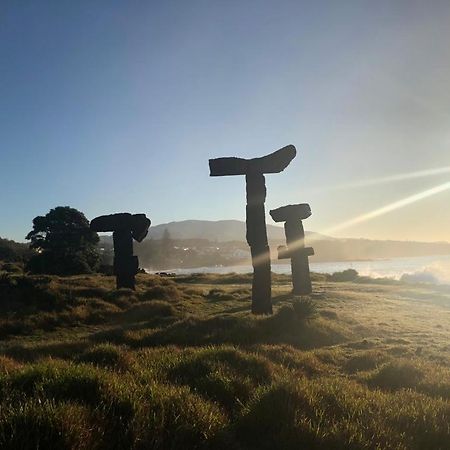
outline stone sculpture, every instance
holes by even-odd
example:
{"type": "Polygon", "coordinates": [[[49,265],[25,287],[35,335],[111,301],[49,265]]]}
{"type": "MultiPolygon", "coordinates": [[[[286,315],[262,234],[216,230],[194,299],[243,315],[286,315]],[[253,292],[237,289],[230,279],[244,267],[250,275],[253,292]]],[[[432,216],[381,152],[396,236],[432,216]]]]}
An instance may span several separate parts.
{"type": "Polygon", "coordinates": [[[138,257],[133,255],[133,239],[140,243],[146,237],[151,221],[143,214],[118,213],[116,214],[100,216],[91,221],[90,227],[93,231],[100,232],[113,232],[114,258],[114,272],[116,276],[116,283],[117,289],[126,288],[135,289],[135,276],[138,272],[139,264],[138,257]]]}
{"type": "Polygon", "coordinates": [[[311,216],[311,210],[309,204],[296,204],[281,207],[270,211],[271,216],[275,222],[284,222],[285,233],[287,246],[282,246],[278,247],[278,259],[291,258],[291,263],[293,290],[293,295],[303,295],[310,294],[312,291],[308,256],[314,255],[314,248],[305,248],[305,235],[302,220],[311,216]]]}
{"type": "Polygon", "coordinates": [[[209,160],[210,176],[224,176],[245,175],[247,200],[246,211],[246,223],[247,227],[246,238],[250,247],[254,272],[252,287],[252,313],[257,314],[272,314],[271,289],[271,275],[270,252],[268,244],[265,216],[265,209],[264,205],[266,196],[265,174],[278,173],[284,170],[296,155],[296,149],[292,144],[273,153],[260,158],[248,159],[229,157],[213,159],[209,160]]]}

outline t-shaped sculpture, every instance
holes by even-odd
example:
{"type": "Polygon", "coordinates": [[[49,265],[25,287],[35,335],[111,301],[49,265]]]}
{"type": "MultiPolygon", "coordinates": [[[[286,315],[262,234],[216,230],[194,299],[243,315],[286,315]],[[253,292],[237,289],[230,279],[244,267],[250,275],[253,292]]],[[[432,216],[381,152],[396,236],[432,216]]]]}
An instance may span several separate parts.
{"type": "Polygon", "coordinates": [[[314,250],[311,248],[305,248],[305,235],[302,220],[311,216],[311,210],[309,204],[297,204],[280,207],[269,212],[275,222],[285,222],[284,226],[287,245],[278,247],[278,259],[290,258],[291,260],[293,291],[294,295],[305,295],[312,293],[312,288],[310,276],[308,256],[314,255],[314,250]]]}
{"type": "Polygon", "coordinates": [[[254,272],[252,287],[252,313],[257,314],[272,314],[271,289],[271,276],[270,253],[267,236],[264,204],[266,196],[266,190],[264,174],[278,173],[284,170],[296,155],[296,150],[293,145],[289,145],[271,154],[260,158],[248,159],[229,157],[209,160],[210,176],[222,176],[245,175],[247,200],[246,211],[246,221],[247,227],[246,238],[250,247],[254,272]]]}
{"type": "Polygon", "coordinates": [[[114,258],[114,272],[116,276],[116,283],[117,289],[126,288],[135,289],[135,275],[137,274],[139,266],[138,257],[133,255],[133,239],[140,242],[145,238],[148,232],[151,222],[144,214],[116,213],[118,214],[99,216],[91,221],[90,227],[93,231],[100,232],[113,232],[114,258]]]}

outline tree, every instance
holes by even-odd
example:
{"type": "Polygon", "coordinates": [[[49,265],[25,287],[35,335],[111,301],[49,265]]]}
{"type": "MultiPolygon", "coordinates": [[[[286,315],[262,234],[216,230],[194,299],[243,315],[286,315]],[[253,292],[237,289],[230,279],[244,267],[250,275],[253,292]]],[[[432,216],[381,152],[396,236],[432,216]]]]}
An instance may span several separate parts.
{"type": "Polygon", "coordinates": [[[50,210],[45,216],[38,216],[33,219],[33,229],[25,238],[31,241],[30,247],[36,251],[26,267],[33,273],[45,273],[63,275],[90,273],[96,270],[99,262],[99,256],[97,246],[99,239],[98,235],[89,229],[89,222],[81,212],[73,208],[60,206],[50,210]]]}

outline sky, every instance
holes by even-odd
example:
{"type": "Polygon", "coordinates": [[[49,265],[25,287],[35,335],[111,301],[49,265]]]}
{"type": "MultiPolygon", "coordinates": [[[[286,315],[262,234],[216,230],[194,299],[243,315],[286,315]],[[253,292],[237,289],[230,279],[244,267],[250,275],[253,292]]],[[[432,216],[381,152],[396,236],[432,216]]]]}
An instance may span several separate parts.
{"type": "Polygon", "coordinates": [[[449,0],[311,1],[290,0],[92,1],[28,1],[0,0],[0,236],[23,241],[35,216],[46,214],[51,207],[68,205],[84,212],[88,219],[115,212],[146,213],[154,224],[189,219],[245,219],[245,177],[209,178],[208,158],[228,156],[259,157],[292,143],[297,147],[297,156],[283,173],[267,175],[267,210],[291,203],[310,203],[313,214],[304,224],[307,229],[340,237],[433,241],[450,240],[450,106],[450,4],[449,0]]]}

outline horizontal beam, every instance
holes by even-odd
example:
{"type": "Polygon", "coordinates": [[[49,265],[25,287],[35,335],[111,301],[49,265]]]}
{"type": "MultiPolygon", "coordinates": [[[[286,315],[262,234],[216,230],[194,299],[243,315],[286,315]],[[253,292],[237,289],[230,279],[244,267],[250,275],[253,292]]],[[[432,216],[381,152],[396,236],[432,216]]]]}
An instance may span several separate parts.
{"type": "Polygon", "coordinates": [[[314,254],[314,249],[310,247],[303,248],[299,249],[289,249],[288,247],[284,246],[279,246],[277,250],[278,250],[278,259],[289,259],[293,257],[293,256],[297,256],[301,255],[306,257],[315,255],[314,254]]]}
{"type": "Polygon", "coordinates": [[[293,145],[289,145],[266,156],[258,158],[248,159],[233,157],[228,157],[213,159],[209,159],[210,176],[223,176],[246,175],[254,173],[266,174],[282,172],[289,164],[296,155],[296,150],[293,145]]]}
{"type": "Polygon", "coordinates": [[[285,222],[291,220],[302,220],[306,219],[311,216],[312,212],[309,204],[295,204],[291,205],[287,205],[270,211],[270,215],[275,222],[285,222]]]}
{"type": "Polygon", "coordinates": [[[132,236],[136,241],[141,242],[146,236],[151,223],[150,219],[147,218],[145,214],[116,213],[115,214],[99,216],[91,221],[90,226],[91,230],[98,232],[111,232],[129,230],[132,234],[132,236]]]}

